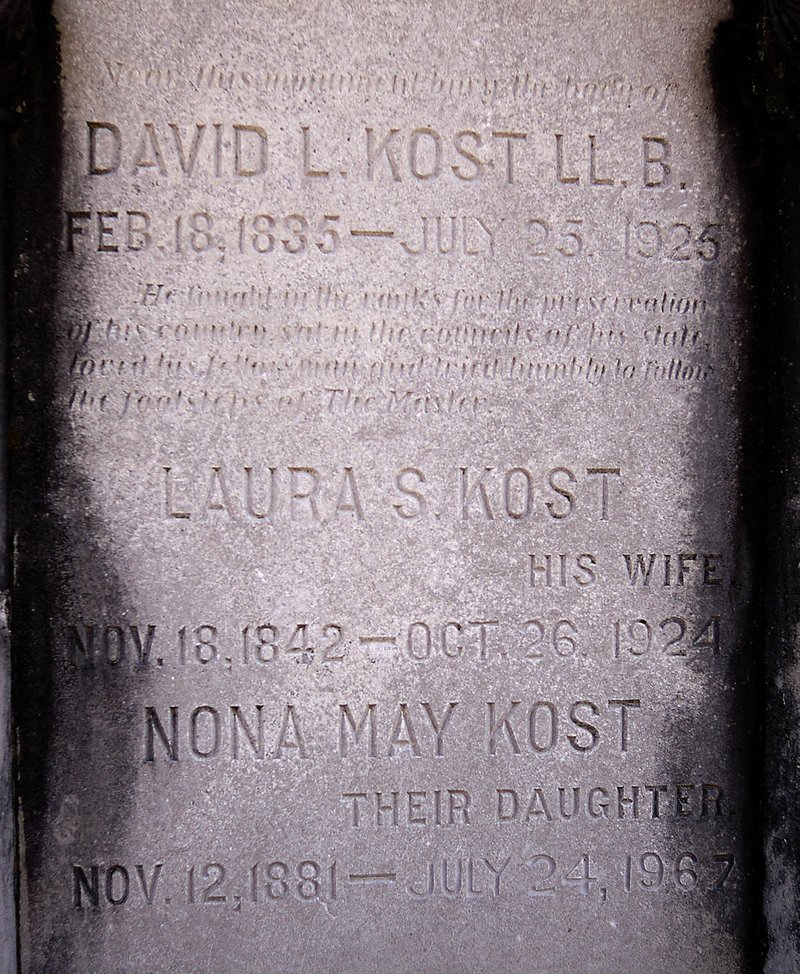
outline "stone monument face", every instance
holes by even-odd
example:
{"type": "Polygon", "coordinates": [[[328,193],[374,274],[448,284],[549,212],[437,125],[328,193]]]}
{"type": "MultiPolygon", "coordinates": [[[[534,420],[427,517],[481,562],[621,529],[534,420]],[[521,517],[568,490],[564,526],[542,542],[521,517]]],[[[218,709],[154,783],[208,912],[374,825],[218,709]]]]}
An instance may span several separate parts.
{"type": "Polygon", "coordinates": [[[715,105],[711,51],[728,3],[379,2],[98,3],[58,0],[59,80],[19,191],[32,215],[17,269],[21,309],[16,351],[20,483],[16,647],[21,778],[23,971],[40,974],[248,974],[265,971],[627,973],[671,969],[722,974],[746,971],[751,897],[747,771],[750,740],[747,543],[740,520],[747,315],[740,198],[728,139],[715,105]]]}

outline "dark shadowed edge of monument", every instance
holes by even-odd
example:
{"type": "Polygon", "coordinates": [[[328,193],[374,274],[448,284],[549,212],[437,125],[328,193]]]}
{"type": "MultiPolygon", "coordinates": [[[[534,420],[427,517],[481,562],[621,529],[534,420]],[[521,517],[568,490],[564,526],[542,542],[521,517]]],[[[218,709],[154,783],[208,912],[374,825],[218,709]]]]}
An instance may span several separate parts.
{"type": "Polygon", "coordinates": [[[759,713],[751,722],[760,735],[760,762],[748,777],[757,809],[762,856],[756,880],[762,896],[760,969],[769,974],[800,973],[800,652],[800,383],[796,377],[800,354],[800,108],[800,0],[735,0],[735,29],[726,29],[717,46],[717,61],[728,65],[717,71],[719,93],[731,107],[724,110],[739,118],[744,135],[740,165],[749,209],[746,242],[752,277],[752,325],[748,356],[752,376],[749,407],[747,522],[754,539],[755,573],[761,624],[749,645],[757,659],[760,686],[759,713]]]}
{"type": "Polygon", "coordinates": [[[754,194],[760,212],[760,312],[756,327],[761,336],[764,371],[765,453],[763,457],[763,489],[759,502],[766,506],[764,682],[766,692],[763,738],[763,820],[764,878],[763,887],[767,974],[789,974],[800,971],[800,657],[800,386],[797,372],[800,356],[800,8],[799,0],[766,0],[763,10],[741,0],[742,16],[749,19],[749,98],[756,150],[754,194]]]}
{"type": "Polygon", "coordinates": [[[23,90],[22,79],[26,76],[25,61],[31,35],[31,9],[27,0],[0,0],[0,210],[4,222],[0,226],[0,974],[17,974],[17,864],[13,777],[14,771],[10,630],[11,582],[9,515],[9,447],[8,436],[10,393],[9,358],[11,323],[11,266],[14,242],[9,218],[12,135],[17,117],[17,110],[23,90]]]}
{"type": "Polygon", "coordinates": [[[753,561],[753,610],[743,648],[752,655],[749,695],[743,688],[741,716],[759,742],[746,761],[747,813],[761,844],[752,875],[753,889],[761,895],[761,915],[752,917],[753,969],[770,974],[800,973],[800,628],[800,384],[796,375],[800,359],[800,45],[800,0],[734,0],[734,20],[719,28],[713,60],[716,101],[722,131],[736,136],[736,164],[745,206],[744,242],[751,328],[745,352],[749,378],[746,400],[744,505],[753,561]]]}
{"type": "Polygon", "coordinates": [[[738,398],[742,446],[739,510],[735,514],[741,527],[737,557],[738,563],[749,562],[749,606],[742,633],[738,633],[738,654],[727,677],[735,688],[736,728],[746,746],[741,768],[742,787],[739,828],[749,845],[744,887],[748,894],[743,941],[750,970],[762,972],[765,958],[765,927],[763,905],[765,874],[762,838],[766,811],[764,767],[765,687],[765,574],[772,559],[771,550],[764,542],[769,530],[768,508],[762,501],[769,482],[765,464],[767,424],[763,406],[766,377],[767,356],[762,327],[765,271],[767,266],[761,244],[763,228],[759,192],[760,165],[759,145],[750,96],[751,64],[760,0],[735,0],[733,18],[719,25],[709,58],[718,128],[723,137],[726,171],[735,182],[740,202],[742,248],[740,262],[745,340],[740,351],[744,365],[744,380],[738,398]]]}
{"type": "MultiPolygon", "coordinates": [[[[21,970],[29,966],[31,934],[26,921],[36,915],[31,927],[40,938],[51,920],[36,901],[46,864],[41,857],[62,811],[55,802],[63,788],[60,744],[70,747],[70,761],[81,780],[74,783],[80,811],[75,823],[81,837],[98,836],[111,851],[124,839],[133,796],[131,789],[96,780],[91,749],[102,725],[104,752],[119,763],[134,766],[139,754],[131,720],[132,704],[124,695],[124,676],[98,666],[85,677],[58,654],[64,652],[63,628],[77,609],[73,594],[89,572],[105,586],[96,608],[110,618],[124,617],[129,602],[112,560],[99,542],[102,526],[88,480],[75,456],[79,449],[66,406],[68,377],[56,348],[67,324],[60,315],[59,296],[78,279],[58,280],[58,265],[63,247],[61,223],[62,103],[58,28],[48,0],[32,0],[33,41],[28,56],[21,121],[15,133],[14,167],[11,177],[11,219],[14,245],[12,330],[11,516],[14,540],[14,622],[11,640],[13,716],[17,759],[17,808],[20,887],[18,917],[21,970]],[[85,789],[93,785],[115,793],[112,814],[85,789]],[[105,719],[114,712],[123,719],[105,719]]],[[[52,932],[36,949],[36,974],[63,974],[73,950],[60,934],[52,932]]],[[[69,895],[71,876],[64,876],[61,895],[69,895]]],[[[76,937],[88,935],[76,926],[76,937]]]]}

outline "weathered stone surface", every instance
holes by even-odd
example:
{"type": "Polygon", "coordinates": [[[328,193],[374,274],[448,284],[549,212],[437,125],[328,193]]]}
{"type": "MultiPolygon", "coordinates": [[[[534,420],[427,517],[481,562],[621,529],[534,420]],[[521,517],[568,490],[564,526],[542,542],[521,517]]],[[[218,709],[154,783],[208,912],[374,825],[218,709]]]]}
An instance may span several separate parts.
{"type": "Polygon", "coordinates": [[[101,4],[67,0],[55,4],[61,58],[59,88],[41,88],[52,130],[31,133],[19,197],[32,213],[18,268],[21,322],[16,348],[21,488],[17,646],[24,838],[23,971],[108,974],[339,970],[559,972],[748,971],[758,890],[751,880],[750,719],[747,542],[740,517],[747,319],[741,206],[729,138],[716,114],[709,55],[726,3],[369,3],[101,4]]]}

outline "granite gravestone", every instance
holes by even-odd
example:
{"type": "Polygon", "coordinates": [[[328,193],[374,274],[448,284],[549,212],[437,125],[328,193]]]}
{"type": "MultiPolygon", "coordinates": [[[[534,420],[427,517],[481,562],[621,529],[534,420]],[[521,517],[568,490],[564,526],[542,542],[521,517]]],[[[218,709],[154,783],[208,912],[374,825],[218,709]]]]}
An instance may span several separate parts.
{"type": "Polygon", "coordinates": [[[737,173],[716,108],[709,55],[727,3],[390,3],[103,4],[58,0],[52,42],[58,78],[41,78],[18,196],[29,215],[18,265],[17,434],[21,491],[16,630],[22,821],[22,970],[34,974],[235,974],[264,971],[618,973],[665,969],[725,974],[748,970],[749,919],[758,906],[748,849],[749,661],[747,547],[740,516],[747,311],[737,173]]]}

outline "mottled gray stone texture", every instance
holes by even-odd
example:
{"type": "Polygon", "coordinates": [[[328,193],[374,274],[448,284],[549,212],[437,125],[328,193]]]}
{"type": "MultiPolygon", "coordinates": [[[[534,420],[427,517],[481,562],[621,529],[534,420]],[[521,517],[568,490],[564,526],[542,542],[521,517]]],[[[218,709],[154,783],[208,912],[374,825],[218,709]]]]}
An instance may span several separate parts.
{"type": "Polygon", "coordinates": [[[672,970],[724,974],[752,971],[752,935],[760,904],[750,762],[757,740],[750,671],[757,644],[750,617],[749,542],[743,523],[748,265],[734,141],[718,113],[711,63],[717,28],[731,13],[724,2],[351,2],[110,3],[58,0],[22,149],[15,208],[26,216],[16,270],[15,429],[18,594],[13,627],[20,776],[22,971],[26,974],[259,974],[264,972],[626,974],[672,970]]]}

